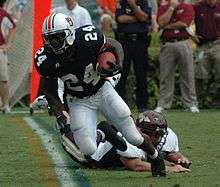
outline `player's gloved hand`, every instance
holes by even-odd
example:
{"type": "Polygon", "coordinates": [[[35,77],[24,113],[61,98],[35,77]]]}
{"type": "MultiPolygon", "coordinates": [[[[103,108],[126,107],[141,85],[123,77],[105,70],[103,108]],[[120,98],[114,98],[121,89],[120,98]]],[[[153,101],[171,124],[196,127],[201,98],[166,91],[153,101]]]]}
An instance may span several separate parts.
{"type": "Polygon", "coordinates": [[[155,177],[164,177],[166,176],[166,172],[165,163],[163,158],[160,152],[158,152],[158,154],[156,158],[150,158],[151,168],[152,176],[155,177]]]}
{"type": "Polygon", "coordinates": [[[97,70],[98,74],[102,77],[110,77],[121,73],[122,72],[122,68],[120,64],[109,61],[106,63],[110,66],[109,67],[108,69],[104,69],[99,66],[97,66],[97,70]]]}
{"type": "Polygon", "coordinates": [[[34,102],[30,104],[30,108],[32,108],[34,110],[38,110],[47,108],[48,104],[47,99],[46,101],[46,96],[44,95],[42,95],[38,97],[34,100],[34,102]]]}
{"type": "Polygon", "coordinates": [[[70,126],[70,119],[68,113],[65,111],[63,111],[63,114],[61,114],[56,117],[59,130],[60,130],[61,134],[67,134],[71,131],[70,126]]]}

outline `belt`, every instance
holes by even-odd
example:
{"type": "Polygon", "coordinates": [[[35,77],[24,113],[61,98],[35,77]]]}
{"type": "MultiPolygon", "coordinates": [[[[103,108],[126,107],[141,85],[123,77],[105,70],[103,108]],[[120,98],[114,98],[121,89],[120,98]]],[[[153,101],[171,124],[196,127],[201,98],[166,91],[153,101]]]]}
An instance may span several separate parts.
{"type": "Polygon", "coordinates": [[[174,43],[187,40],[190,38],[188,37],[186,38],[180,38],[176,39],[166,40],[163,39],[161,40],[162,44],[169,43],[174,43]]]}
{"type": "Polygon", "coordinates": [[[146,33],[117,33],[117,36],[119,40],[127,40],[132,41],[143,40],[147,40],[148,38],[148,34],[146,33]]]}

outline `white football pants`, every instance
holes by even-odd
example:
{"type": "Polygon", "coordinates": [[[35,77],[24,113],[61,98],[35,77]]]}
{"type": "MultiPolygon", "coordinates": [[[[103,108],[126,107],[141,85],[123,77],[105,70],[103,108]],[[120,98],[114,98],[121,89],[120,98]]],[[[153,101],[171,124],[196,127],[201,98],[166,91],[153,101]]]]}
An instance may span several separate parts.
{"type": "Polygon", "coordinates": [[[67,95],[67,101],[70,112],[71,124],[71,129],[73,132],[75,141],[81,152],[82,152],[86,155],[92,155],[96,151],[97,147],[96,139],[97,133],[96,135],[98,112],[99,111],[105,116],[106,120],[110,122],[119,130],[129,143],[134,144],[132,145],[138,146],[142,144],[144,140],[143,138],[136,128],[134,121],[131,116],[131,112],[128,106],[118,94],[112,86],[110,82],[106,81],[105,83],[95,95],[83,99],[73,98],[67,95]]]}

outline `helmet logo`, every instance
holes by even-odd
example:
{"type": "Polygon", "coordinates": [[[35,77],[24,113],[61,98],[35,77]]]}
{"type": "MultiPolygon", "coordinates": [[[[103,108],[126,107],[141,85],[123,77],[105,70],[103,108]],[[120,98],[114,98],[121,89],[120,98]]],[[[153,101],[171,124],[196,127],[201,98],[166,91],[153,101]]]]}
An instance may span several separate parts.
{"type": "Polygon", "coordinates": [[[148,122],[149,124],[150,120],[149,117],[144,115],[141,113],[139,116],[139,121],[140,123],[144,121],[144,122],[148,122]]]}
{"type": "Polygon", "coordinates": [[[73,24],[74,26],[72,19],[69,17],[67,17],[66,20],[72,28],[73,24]]]}

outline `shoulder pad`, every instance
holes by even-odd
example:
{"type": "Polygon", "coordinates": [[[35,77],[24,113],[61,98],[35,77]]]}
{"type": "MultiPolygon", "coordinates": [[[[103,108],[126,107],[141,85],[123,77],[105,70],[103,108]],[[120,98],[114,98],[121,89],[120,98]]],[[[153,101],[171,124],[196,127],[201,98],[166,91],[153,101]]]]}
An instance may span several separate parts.
{"type": "Polygon", "coordinates": [[[94,26],[92,25],[88,25],[81,27],[77,29],[76,30],[76,42],[79,47],[91,47],[95,48],[99,47],[100,48],[105,42],[105,38],[101,31],[94,26]]]}
{"type": "Polygon", "coordinates": [[[34,64],[36,69],[40,75],[48,77],[52,76],[55,76],[56,71],[58,63],[58,61],[55,55],[49,47],[45,46],[41,48],[35,53],[35,55],[34,64]]]}

